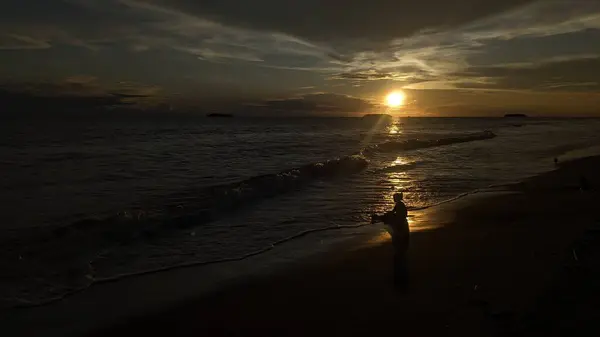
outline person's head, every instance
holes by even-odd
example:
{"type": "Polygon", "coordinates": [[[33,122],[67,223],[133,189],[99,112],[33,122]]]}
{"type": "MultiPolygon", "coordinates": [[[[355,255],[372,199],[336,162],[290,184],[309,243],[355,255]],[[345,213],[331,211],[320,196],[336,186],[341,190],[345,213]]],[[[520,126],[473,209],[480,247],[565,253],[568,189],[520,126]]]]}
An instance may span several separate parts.
{"type": "Polygon", "coordinates": [[[395,202],[401,202],[403,199],[403,193],[401,192],[397,193],[396,192],[393,196],[394,203],[395,202]]]}

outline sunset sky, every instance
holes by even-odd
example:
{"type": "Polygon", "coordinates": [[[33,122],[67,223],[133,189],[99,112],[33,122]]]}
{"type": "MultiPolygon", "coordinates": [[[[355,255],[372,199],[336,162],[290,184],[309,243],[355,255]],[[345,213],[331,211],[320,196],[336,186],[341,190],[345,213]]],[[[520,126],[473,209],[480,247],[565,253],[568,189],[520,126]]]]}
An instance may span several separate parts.
{"type": "Polygon", "coordinates": [[[406,93],[405,105],[393,113],[429,116],[495,115],[516,111],[534,114],[575,116],[600,115],[600,0],[486,0],[367,0],[48,0],[0,0],[0,97],[56,96],[62,100],[77,99],[96,104],[133,103],[139,108],[170,105],[176,107],[217,107],[284,114],[289,111],[349,115],[367,112],[386,112],[385,97],[391,91],[402,90],[406,93]]]}

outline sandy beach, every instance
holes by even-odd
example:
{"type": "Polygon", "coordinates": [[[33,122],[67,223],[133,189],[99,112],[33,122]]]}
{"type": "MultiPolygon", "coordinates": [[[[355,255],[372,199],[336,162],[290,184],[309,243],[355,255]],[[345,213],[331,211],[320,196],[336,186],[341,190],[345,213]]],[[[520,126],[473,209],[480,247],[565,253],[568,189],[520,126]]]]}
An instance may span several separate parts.
{"type": "MultiPolygon", "coordinates": [[[[369,336],[393,333],[412,336],[488,336],[526,334],[532,335],[542,331],[539,321],[552,321],[563,315],[559,298],[573,281],[574,246],[600,218],[597,212],[598,190],[584,191],[579,190],[580,175],[585,175],[591,187],[600,185],[600,157],[592,157],[562,164],[559,169],[510,186],[506,192],[468,197],[443,206],[436,216],[419,215],[419,221],[428,221],[441,227],[412,234],[409,256],[410,286],[406,292],[397,292],[392,285],[392,252],[388,237],[384,235],[364,243],[323,254],[270,275],[227,286],[208,295],[187,296],[181,301],[166,301],[164,307],[141,314],[137,312],[90,332],[82,328],[70,332],[94,336],[167,335],[172,336],[296,336],[319,335],[369,336]],[[542,304],[557,310],[540,310],[542,304]]],[[[40,318],[41,314],[30,315],[24,310],[7,314],[9,336],[52,335],[43,325],[36,325],[32,317],[40,318]],[[32,323],[27,327],[19,325],[28,321],[32,323]]],[[[63,323],[46,318],[46,327],[78,321],[85,311],[69,310],[86,301],[75,297],[62,303],[56,315],[62,317],[63,323]]],[[[133,306],[131,302],[149,300],[117,293],[108,306],[99,304],[93,314],[102,315],[114,308],[133,306]]],[[[571,306],[579,304],[578,295],[587,298],[586,317],[599,317],[598,302],[589,299],[589,294],[570,294],[571,306]]],[[[169,292],[185,292],[185,290],[161,289],[161,282],[155,278],[145,295],[169,298],[169,292]]],[[[175,287],[168,279],[177,275],[175,271],[161,274],[163,287],[175,287]]],[[[118,282],[98,286],[127,292],[118,282]]],[[[598,266],[596,254],[588,254],[587,266],[598,266]]],[[[188,284],[194,284],[192,267],[186,271],[188,284]]],[[[109,296],[108,290],[98,290],[97,298],[109,296]]]]}

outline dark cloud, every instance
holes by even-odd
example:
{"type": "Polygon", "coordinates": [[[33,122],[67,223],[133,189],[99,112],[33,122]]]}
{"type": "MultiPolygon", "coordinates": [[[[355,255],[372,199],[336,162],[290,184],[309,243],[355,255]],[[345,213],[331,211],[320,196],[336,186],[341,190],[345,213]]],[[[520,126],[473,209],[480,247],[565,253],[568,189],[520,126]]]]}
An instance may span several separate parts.
{"type": "Polygon", "coordinates": [[[0,36],[0,51],[5,50],[25,50],[46,49],[52,46],[46,41],[25,36],[14,34],[5,34],[0,36]]]}
{"type": "Polygon", "coordinates": [[[365,44],[384,41],[409,35],[426,29],[454,27],[531,2],[531,0],[466,0],[462,1],[432,0],[415,1],[411,0],[349,0],[345,1],[331,0],[258,0],[254,1],[234,0],[205,0],[201,1],[187,0],[143,0],[146,2],[176,9],[189,14],[240,27],[281,32],[315,41],[326,41],[352,39],[359,39],[365,44]]]}
{"type": "Polygon", "coordinates": [[[157,18],[141,17],[138,12],[122,4],[120,0],[105,0],[101,1],[91,0],[0,0],[0,49],[28,49],[69,45],[94,50],[114,45],[114,42],[131,40],[132,48],[140,46],[133,43],[142,43],[145,35],[151,32],[151,25],[157,22],[157,18]]]}
{"type": "Polygon", "coordinates": [[[592,43],[592,41],[600,41],[600,29],[587,29],[582,31],[537,37],[525,37],[508,40],[497,40],[487,41],[485,47],[478,52],[469,56],[468,61],[473,66],[481,65],[498,64],[525,62],[536,63],[541,60],[548,59],[559,56],[562,57],[576,56],[586,54],[595,54],[600,55],[600,44],[592,43]]]}
{"type": "Polygon", "coordinates": [[[331,79],[351,80],[355,81],[376,80],[390,80],[394,79],[395,73],[391,72],[387,72],[375,70],[369,70],[365,71],[355,71],[336,74],[331,79]]]}
{"type": "Polygon", "coordinates": [[[350,113],[367,112],[376,106],[369,101],[359,98],[345,95],[330,93],[315,93],[308,94],[298,97],[270,100],[258,103],[259,105],[268,110],[285,113],[303,112],[308,113],[350,113]]]}
{"type": "Polygon", "coordinates": [[[105,87],[99,83],[96,77],[84,75],[80,75],[67,78],[59,82],[29,82],[9,83],[0,85],[0,101],[8,110],[26,108],[44,108],[48,107],[66,110],[71,110],[93,108],[112,108],[120,106],[128,106],[147,107],[163,103],[164,98],[159,95],[161,88],[132,83],[121,83],[105,87]]]}
{"type": "MultiPolygon", "coordinates": [[[[334,113],[366,111],[374,107],[367,99],[381,99],[386,91],[419,89],[428,94],[422,97],[415,93],[412,98],[421,105],[450,106],[463,102],[473,102],[486,89],[509,89],[513,97],[517,91],[556,92],[600,92],[595,74],[600,72],[597,57],[600,53],[600,2],[561,0],[448,1],[444,0],[289,0],[0,0],[0,64],[0,82],[21,81],[10,89],[27,96],[88,101],[107,100],[121,104],[158,104],[174,97],[186,104],[204,106],[209,102],[232,105],[258,101],[262,110],[334,113]],[[354,96],[325,93],[297,96],[300,87],[311,87],[311,91],[338,92],[354,96]],[[478,91],[477,95],[464,96],[468,88],[478,91]],[[264,97],[291,97],[266,101],[264,97]]],[[[506,105],[510,99],[503,99],[494,104],[506,105]]]]}
{"type": "Polygon", "coordinates": [[[96,79],[92,77],[85,79],[80,76],[76,76],[67,78],[59,82],[22,82],[5,84],[0,86],[2,88],[7,92],[20,93],[37,97],[82,97],[103,96],[105,92],[96,85],[96,79]]]}
{"type": "Polygon", "coordinates": [[[3,111],[7,113],[14,113],[22,111],[46,111],[47,109],[67,111],[85,111],[96,108],[109,108],[131,104],[123,101],[120,97],[112,95],[102,96],[83,96],[61,95],[44,96],[38,95],[32,92],[20,91],[16,91],[0,87],[0,102],[4,108],[3,111]]]}
{"type": "Polygon", "coordinates": [[[15,22],[18,23],[33,23],[31,22],[42,23],[55,22],[58,20],[65,22],[72,22],[78,20],[82,20],[91,19],[91,17],[86,17],[86,13],[82,11],[80,7],[68,1],[54,1],[32,0],[2,0],[0,3],[2,7],[0,14],[0,18],[3,23],[15,22]]]}
{"type": "Polygon", "coordinates": [[[532,90],[591,90],[600,91],[598,76],[600,72],[600,55],[595,57],[589,56],[578,58],[552,60],[545,62],[506,65],[502,66],[480,67],[473,67],[457,76],[481,78],[486,80],[478,84],[468,83],[460,86],[474,88],[474,87],[495,89],[532,90]]]}
{"type": "Polygon", "coordinates": [[[358,70],[340,73],[333,75],[330,79],[341,80],[349,80],[355,82],[388,80],[397,82],[399,84],[410,84],[433,80],[436,78],[430,74],[431,73],[417,67],[409,66],[399,66],[393,68],[393,71],[372,69],[364,70],[358,70]]]}

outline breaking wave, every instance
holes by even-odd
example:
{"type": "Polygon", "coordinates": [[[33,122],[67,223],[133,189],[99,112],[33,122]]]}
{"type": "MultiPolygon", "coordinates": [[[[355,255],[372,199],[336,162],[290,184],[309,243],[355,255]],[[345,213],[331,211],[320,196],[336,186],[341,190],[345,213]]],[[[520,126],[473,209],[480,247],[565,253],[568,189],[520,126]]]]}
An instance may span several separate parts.
{"type": "Polygon", "coordinates": [[[362,153],[366,155],[376,153],[385,153],[420,149],[441,146],[490,139],[497,137],[494,133],[486,130],[482,132],[452,137],[428,140],[413,139],[402,141],[388,141],[365,148],[362,153]]]}

